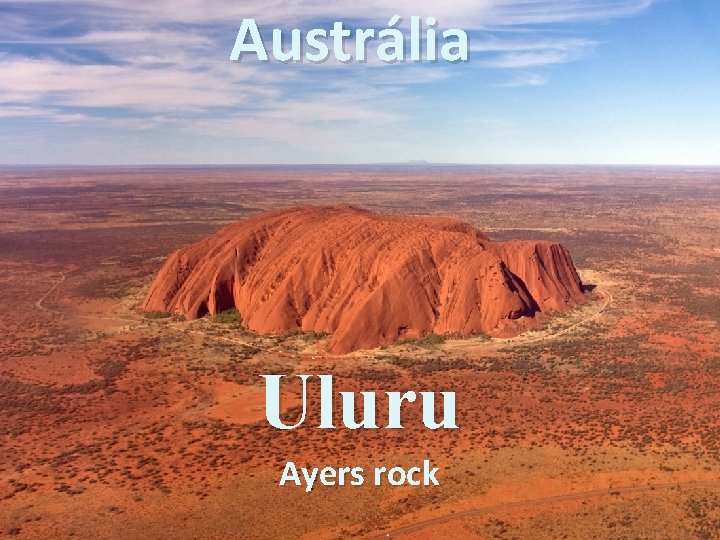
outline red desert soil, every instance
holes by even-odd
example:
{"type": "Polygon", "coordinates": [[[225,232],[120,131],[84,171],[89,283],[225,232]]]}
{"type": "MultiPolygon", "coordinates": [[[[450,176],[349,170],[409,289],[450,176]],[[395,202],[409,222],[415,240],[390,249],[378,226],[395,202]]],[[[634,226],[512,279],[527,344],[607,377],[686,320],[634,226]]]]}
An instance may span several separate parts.
{"type": "Polygon", "coordinates": [[[267,213],[232,225],[198,243],[178,250],[170,256],[152,285],[142,307],[147,311],[166,311],[193,319],[237,307],[247,328],[261,334],[278,334],[295,330],[333,334],[328,343],[328,351],[339,354],[386,345],[400,338],[418,338],[431,333],[467,336],[475,334],[511,335],[525,329],[537,313],[567,310],[584,301],[583,286],[567,250],[560,244],[542,241],[493,242],[470,225],[450,218],[380,215],[345,205],[333,206],[306,206],[267,213]]]}

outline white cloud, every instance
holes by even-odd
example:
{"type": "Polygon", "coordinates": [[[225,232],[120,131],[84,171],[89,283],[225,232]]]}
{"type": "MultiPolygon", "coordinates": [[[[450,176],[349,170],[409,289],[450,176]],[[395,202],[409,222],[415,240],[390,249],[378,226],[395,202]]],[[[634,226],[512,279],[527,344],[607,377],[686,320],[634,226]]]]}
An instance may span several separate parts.
{"type": "Polygon", "coordinates": [[[276,95],[272,87],[264,84],[274,82],[256,66],[245,66],[234,80],[229,80],[222,71],[188,69],[181,63],[171,63],[164,67],[154,66],[153,57],[140,59],[131,64],[121,65],[67,63],[52,59],[34,59],[5,56],[0,58],[0,72],[4,73],[0,81],[0,103],[14,104],[18,103],[78,107],[117,107],[148,111],[199,111],[214,107],[233,106],[247,102],[253,94],[276,95]]]}
{"type": "MultiPolygon", "coordinates": [[[[172,21],[193,23],[215,21],[231,21],[251,17],[269,23],[294,23],[303,21],[335,19],[382,20],[397,14],[407,17],[411,15],[437,16],[442,24],[460,24],[464,27],[469,28],[606,20],[634,15],[650,7],[654,0],[456,0],[439,5],[435,0],[397,0],[391,3],[380,0],[367,0],[363,3],[352,0],[336,0],[329,2],[322,0],[196,0],[157,0],[150,2],[129,2],[125,0],[81,0],[72,4],[64,0],[25,0],[24,4],[72,5],[94,10],[118,20],[124,19],[134,22],[150,19],[160,22],[172,21]]],[[[15,2],[0,2],[1,5],[15,2]]]]}
{"type": "Polygon", "coordinates": [[[511,79],[503,83],[495,85],[501,87],[514,87],[537,86],[543,86],[549,81],[545,75],[537,73],[521,72],[517,72],[512,75],[511,79]]]}
{"type": "Polygon", "coordinates": [[[121,45],[134,45],[146,47],[160,44],[163,48],[180,47],[213,46],[213,41],[206,36],[193,32],[186,31],[184,32],[161,29],[155,30],[149,29],[96,30],[94,30],[82,35],[67,37],[29,37],[21,38],[17,36],[12,39],[0,39],[0,43],[8,45],[17,44],[31,44],[48,46],[57,45],[92,45],[107,49],[121,45]]]}
{"type": "Polygon", "coordinates": [[[407,86],[439,82],[467,69],[508,69],[507,81],[496,86],[536,86],[548,83],[548,76],[538,71],[541,67],[582,59],[595,51],[597,41],[557,33],[557,24],[600,21],[635,15],[648,8],[654,0],[458,0],[440,5],[435,0],[357,1],[343,0],[159,0],[144,2],[121,0],[23,0],[22,10],[1,11],[2,6],[19,6],[18,2],[0,1],[0,40],[11,53],[0,54],[0,118],[32,118],[56,122],[104,121],[104,125],[131,130],[171,125],[196,133],[233,137],[260,136],[275,141],[332,140],[328,124],[351,126],[355,133],[376,132],[389,125],[401,126],[422,103],[407,86]],[[441,27],[456,26],[472,31],[470,66],[387,65],[378,61],[371,52],[368,64],[343,65],[333,61],[320,65],[268,66],[255,62],[235,64],[228,61],[235,29],[243,17],[255,17],[259,23],[285,27],[320,20],[362,21],[379,28],[394,14],[438,17],[441,27]],[[125,114],[109,113],[106,109],[121,109],[125,114]],[[74,31],[57,31],[66,25],[74,31]]]}
{"type": "Polygon", "coordinates": [[[47,119],[59,122],[77,122],[89,120],[88,116],[81,114],[72,114],[62,113],[51,109],[22,106],[5,106],[0,109],[0,118],[34,118],[47,119]]]}
{"type": "Polygon", "coordinates": [[[537,38],[532,40],[526,38],[522,40],[513,40],[492,38],[483,40],[475,40],[471,43],[470,48],[472,52],[486,53],[501,52],[549,50],[567,51],[580,49],[593,48],[597,46],[598,42],[592,40],[576,38],[552,39],[544,37],[537,38]]]}
{"type": "Polygon", "coordinates": [[[588,56],[594,52],[599,44],[597,41],[575,38],[551,39],[540,37],[533,41],[526,38],[522,40],[494,39],[488,39],[475,42],[471,46],[471,51],[480,57],[478,61],[485,67],[511,69],[545,66],[569,62],[581,59],[588,56]]]}

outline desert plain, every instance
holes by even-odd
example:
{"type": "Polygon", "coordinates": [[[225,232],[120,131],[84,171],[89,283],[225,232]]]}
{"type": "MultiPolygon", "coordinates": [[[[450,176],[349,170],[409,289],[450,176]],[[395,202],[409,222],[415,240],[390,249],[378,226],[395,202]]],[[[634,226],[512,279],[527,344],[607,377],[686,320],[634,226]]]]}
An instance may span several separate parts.
{"type": "MultiPolygon", "coordinates": [[[[611,539],[720,538],[720,169],[692,168],[534,167],[462,167],[415,164],[399,166],[131,168],[2,168],[0,176],[0,534],[21,538],[466,538],[489,539],[584,538],[611,539]],[[378,213],[448,217],[468,222],[494,241],[549,240],[567,247],[586,287],[586,301],[566,313],[544,316],[517,337],[431,335],[346,354],[327,353],[327,334],[304,332],[264,335],[243,329],[241,313],[229,312],[188,320],[162,312],[144,312],[139,308],[158,272],[172,251],[198,241],[235,222],[264,212],[303,204],[350,205],[378,213]],[[419,408],[407,408],[405,430],[319,430],[311,388],[308,422],[294,431],[277,431],[265,421],[263,374],[332,373],[339,390],[358,391],[451,390],[457,393],[458,430],[430,431],[421,424],[419,408]],[[302,466],[411,466],[427,458],[440,468],[437,487],[319,486],[311,492],[277,482],[287,460],[302,466]]],[[[294,385],[283,403],[287,419],[298,417],[299,386],[294,385]]]]}

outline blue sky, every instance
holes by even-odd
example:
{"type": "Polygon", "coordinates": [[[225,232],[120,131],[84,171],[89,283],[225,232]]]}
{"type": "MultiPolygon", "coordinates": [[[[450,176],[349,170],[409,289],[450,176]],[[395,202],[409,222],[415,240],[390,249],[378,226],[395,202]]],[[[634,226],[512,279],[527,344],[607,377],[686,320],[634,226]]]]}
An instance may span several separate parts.
{"type": "Polygon", "coordinates": [[[417,160],[458,163],[720,164],[720,3],[709,0],[459,0],[441,3],[424,0],[319,2],[314,0],[158,0],[151,2],[123,0],[36,1],[0,2],[0,164],[205,164],[256,163],[369,163],[417,160]],[[322,65],[230,62],[229,55],[242,18],[255,18],[267,34],[272,27],[309,29],[340,20],[351,26],[383,28],[393,14],[435,16],[441,28],[461,27],[470,34],[471,53],[469,63],[384,64],[378,61],[348,65],[330,61],[322,65]]]}

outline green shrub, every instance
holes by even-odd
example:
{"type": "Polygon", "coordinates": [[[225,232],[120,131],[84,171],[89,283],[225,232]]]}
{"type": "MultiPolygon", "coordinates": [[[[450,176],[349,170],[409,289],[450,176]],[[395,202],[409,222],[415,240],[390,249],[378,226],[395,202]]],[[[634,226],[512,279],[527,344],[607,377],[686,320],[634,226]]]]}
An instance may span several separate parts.
{"type": "Polygon", "coordinates": [[[445,344],[445,337],[434,333],[430,333],[420,338],[416,338],[404,339],[398,341],[398,344],[403,345],[407,345],[427,348],[431,348],[445,344]]]}
{"type": "Polygon", "coordinates": [[[430,333],[425,336],[419,340],[420,344],[427,346],[432,346],[443,345],[445,342],[445,337],[434,333],[430,333]]]}
{"type": "Polygon", "coordinates": [[[159,319],[168,318],[172,315],[170,313],[162,311],[149,311],[144,313],[144,317],[148,319],[159,319]]]}
{"type": "Polygon", "coordinates": [[[238,324],[243,320],[240,313],[235,307],[230,309],[226,310],[219,313],[212,318],[213,322],[223,324],[238,324]]]}

